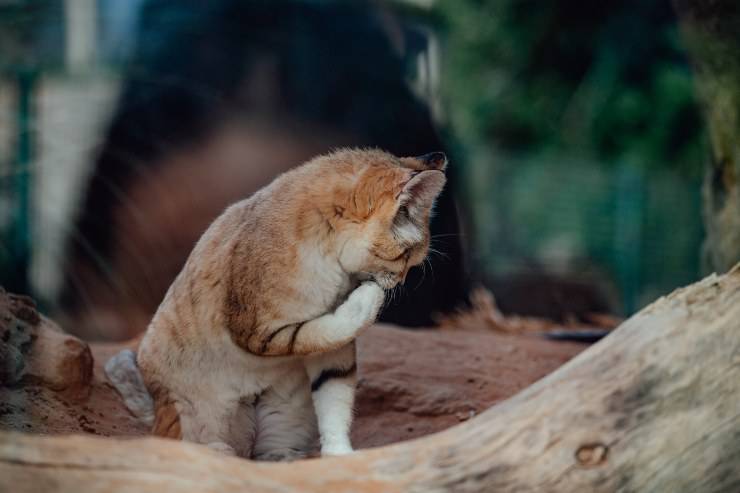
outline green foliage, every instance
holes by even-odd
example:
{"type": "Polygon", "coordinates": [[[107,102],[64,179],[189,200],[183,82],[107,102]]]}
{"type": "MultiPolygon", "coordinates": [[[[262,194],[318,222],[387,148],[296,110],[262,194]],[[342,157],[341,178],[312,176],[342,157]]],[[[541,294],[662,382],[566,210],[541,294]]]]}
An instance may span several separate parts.
{"type": "Polygon", "coordinates": [[[561,240],[570,246],[570,254],[607,271],[618,286],[628,312],[654,292],[664,291],[697,276],[701,233],[699,192],[705,151],[703,131],[689,67],[679,40],[674,15],[667,0],[604,1],[600,2],[509,0],[444,0],[437,3],[434,11],[444,29],[443,86],[452,135],[462,151],[479,256],[491,273],[533,263],[547,246],[561,240]]]}
{"type": "Polygon", "coordinates": [[[456,0],[440,2],[438,7],[446,28],[445,86],[456,132],[466,136],[472,135],[502,150],[516,153],[557,150],[614,163],[626,157],[639,159],[644,165],[670,166],[695,175],[700,168],[700,121],[694,98],[690,71],[677,40],[676,26],[668,1],[599,2],[597,6],[571,0],[562,2],[456,0]]]}
{"type": "Polygon", "coordinates": [[[51,17],[62,18],[62,2],[58,0],[8,0],[0,2],[0,75],[8,75],[12,76],[19,71],[28,71],[37,70],[44,66],[58,64],[61,58],[62,36],[61,26],[45,25],[44,21],[51,17]]]}

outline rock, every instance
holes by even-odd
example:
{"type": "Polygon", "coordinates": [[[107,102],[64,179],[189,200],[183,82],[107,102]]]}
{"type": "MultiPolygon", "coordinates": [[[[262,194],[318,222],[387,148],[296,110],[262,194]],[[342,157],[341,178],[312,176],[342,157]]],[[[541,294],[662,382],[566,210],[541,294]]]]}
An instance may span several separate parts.
{"type": "Polygon", "coordinates": [[[0,383],[7,385],[41,386],[61,393],[69,399],[84,399],[89,393],[92,376],[93,362],[92,354],[88,345],[76,338],[64,333],[50,320],[39,315],[31,298],[7,293],[0,288],[0,332],[2,339],[0,346],[0,383]]]}
{"type": "Polygon", "coordinates": [[[23,356],[19,350],[14,346],[5,342],[0,342],[0,385],[7,385],[16,383],[22,375],[25,364],[23,356]]]}
{"type": "Polygon", "coordinates": [[[43,316],[39,325],[35,327],[35,338],[29,352],[25,355],[25,370],[22,380],[27,384],[37,384],[61,393],[70,399],[79,400],[85,399],[90,394],[93,371],[93,358],[89,345],[76,338],[61,332],[55,324],[43,316]]]}

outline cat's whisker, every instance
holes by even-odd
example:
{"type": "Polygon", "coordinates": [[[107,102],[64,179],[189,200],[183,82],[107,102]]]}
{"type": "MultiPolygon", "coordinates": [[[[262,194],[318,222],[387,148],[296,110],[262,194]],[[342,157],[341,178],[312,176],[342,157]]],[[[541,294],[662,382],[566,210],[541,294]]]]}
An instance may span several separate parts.
{"type": "Polygon", "coordinates": [[[426,264],[428,261],[428,257],[425,256],[420,265],[422,272],[422,274],[421,278],[417,284],[414,288],[414,292],[416,290],[422,285],[426,278],[426,264]]]}
{"type": "Polygon", "coordinates": [[[386,309],[390,305],[392,296],[392,292],[386,291],[384,291],[384,298],[380,311],[381,312],[386,309]]]}
{"type": "Polygon", "coordinates": [[[399,297],[401,297],[407,294],[407,290],[405,285],[399,285],[399,297]]]}
{"type": "Polygon", "coordinates": [[[429,247],[428,252],[432,254],[436,255],[443,258],[447,260],[449,260],[449,256],[448,254],[444,252],[431,247],[429,247]]]}
{"type": "Polygon", "coordinates": [[[432,280],[433,283],[435,281],[435,277],[434,272],[433,265],[428,255],[426,258],[425,256],[424,262],[428,263],[430,269],[432,280]]]}

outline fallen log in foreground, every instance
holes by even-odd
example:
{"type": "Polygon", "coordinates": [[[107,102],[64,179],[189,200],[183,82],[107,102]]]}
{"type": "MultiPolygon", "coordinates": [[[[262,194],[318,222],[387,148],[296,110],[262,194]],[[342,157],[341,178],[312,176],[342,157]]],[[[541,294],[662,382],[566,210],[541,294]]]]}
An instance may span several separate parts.
{"type": "Polygon", "coordinates": [[[601,341],[529,388],[471,420],[440,433],[413,441],[359,452],[345,457],[308,460],[287,464],[256,463],[222,456],[198,445],[158,439],[112,439],[77,436],[42,436],[0,432],[0,491],[27,492],[46,491],[239,492],[432,492],[609,491],[740,492],[740,265],[725,276],[712,276],[664,297],[642,310],[601,341]]]}

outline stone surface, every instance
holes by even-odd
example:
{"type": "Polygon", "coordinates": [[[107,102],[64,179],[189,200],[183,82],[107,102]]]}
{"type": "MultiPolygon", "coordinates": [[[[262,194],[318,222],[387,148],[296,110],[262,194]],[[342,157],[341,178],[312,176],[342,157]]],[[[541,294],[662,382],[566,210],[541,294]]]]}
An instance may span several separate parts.
{"type": "Polygon", "coordinates": [[[60,393],[66,398],[74,400],[84,399],[89,395],[93,373],[93,357],[88,345],[76,338],[64,333],[50,320],[38,314],[34,302],[29,297],[7,294],[0,288],[0,374],[0,381],[4,386],[41,387],[60,393]]]}

